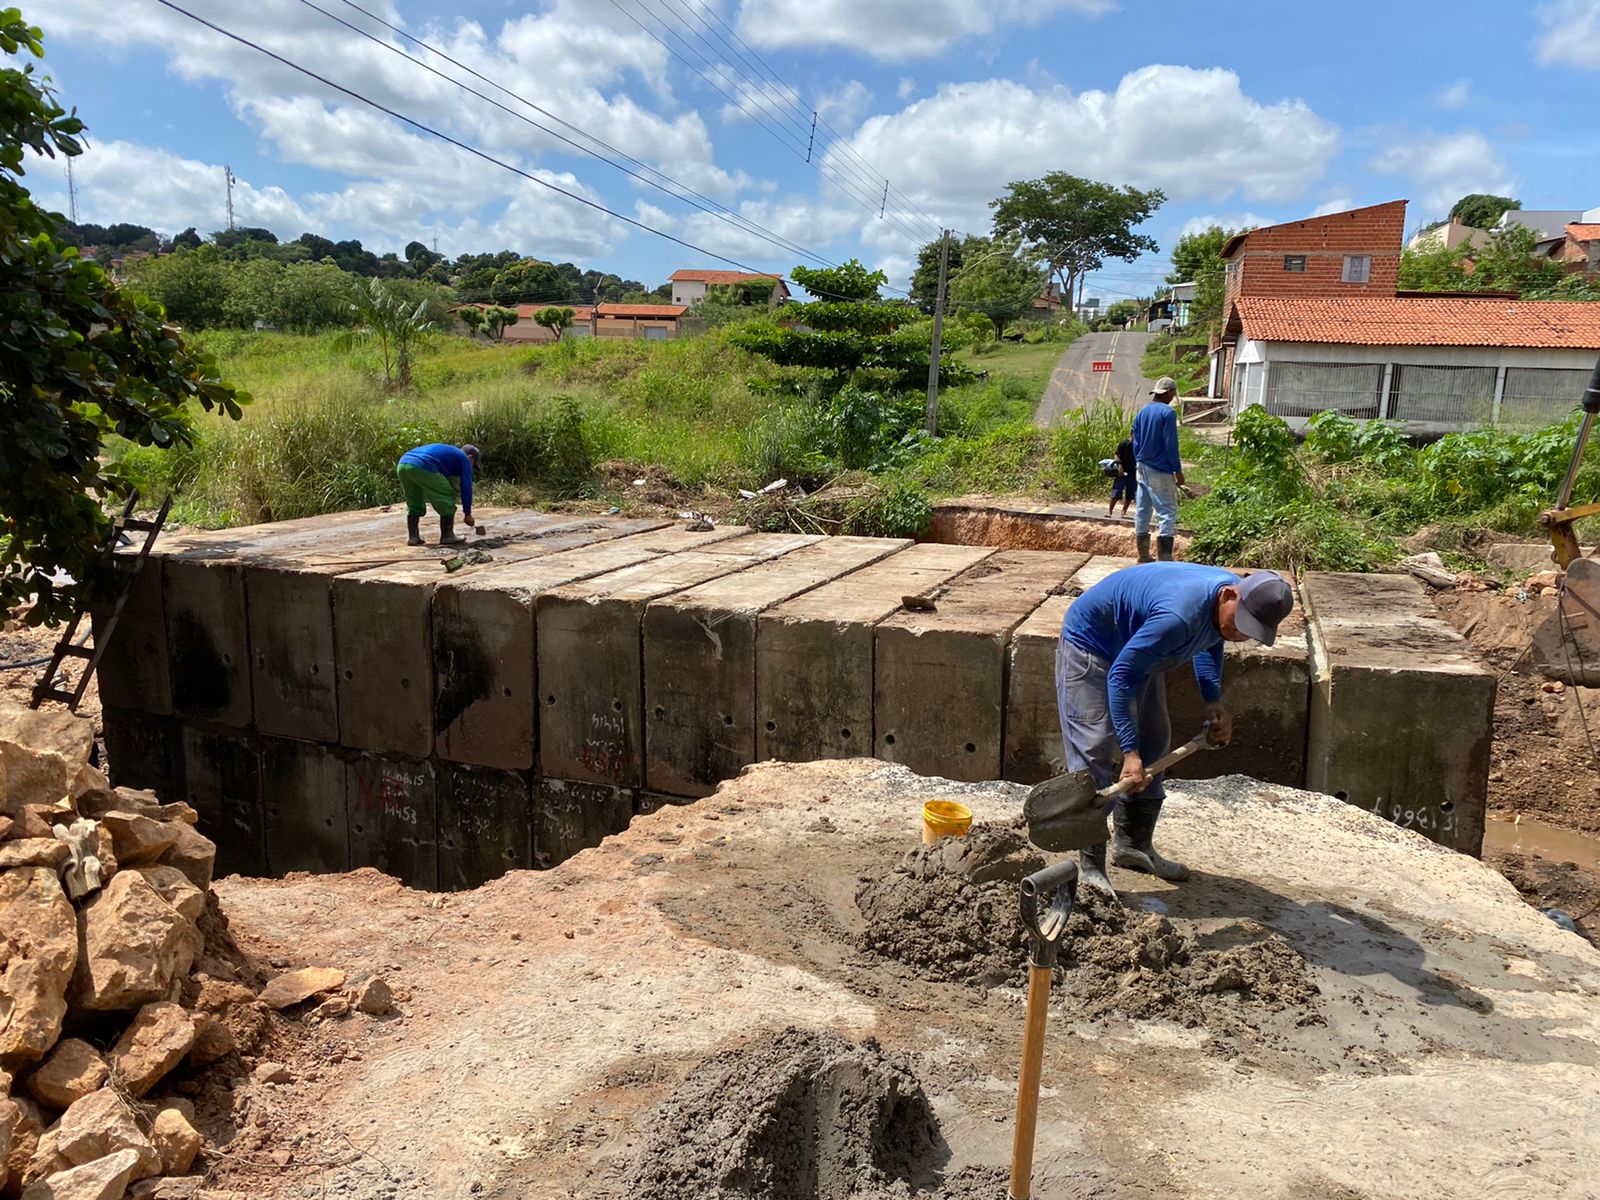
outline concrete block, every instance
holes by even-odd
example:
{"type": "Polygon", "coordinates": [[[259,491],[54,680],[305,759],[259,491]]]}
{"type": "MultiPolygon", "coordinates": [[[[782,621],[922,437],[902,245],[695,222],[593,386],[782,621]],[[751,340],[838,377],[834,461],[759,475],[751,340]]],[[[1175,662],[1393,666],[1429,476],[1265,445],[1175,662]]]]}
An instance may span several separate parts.
{"type": "Polygon", "coordinates": [[[631,790],[593,784],[540,778],[534,785],[533,823],[533,863],[540,869],[554,867],[582,850],[598,846],[605,837],[625,831],[634,813],[635,793],[631,790]]]}
{"type": "Polygon", "coordinates": [[[1481,852],[1497,677],[1453,628],[1439,618],[1421,583],[1407,575],[1308,573],[1300,585],[1308,622],[1312,679],[1305,786],[1340,798],[1473,856],[1481,852]]]}
{"type": "Polygon", "coordinates": [[[1071,587],[1074,592],[1080,593],[1100,582],[1116,571],[1137,565],[1136,558],[1110,555],[1095,555],[1089,559],[1074,575],[1070,582],[1071,587]]]}
{"type": "Polygon", "coordinates": [[[163,563],[163,584],[173,712],[184,719],[207,721],[242,729],[251,726],[253,708],[250,688],[248,630],[242,568],[237,563],[221,560],[167,558],[163,563]]]}
{"type": "MultiPolygon", "coordinates": [[[[1191,757],[1172,771],[1173,778],[1212,778],[1235,773],[1295,788],[1304,787],[1310,699],[1310,668],[1303,605],[1297,600],[1296,608],[1281,625],[1275,646],[1269,648],[1250,641],[1226,646],[1223,677],[1224,701],[1234,721],[1234,738],[1227,748],[1191,757]]],[[[1170,671],[1166,681],[1169,711],[1176,740],[1185,740],[1197,732],[1204,718],[1204,706],[1191,666],[1170,671]]]]}
{"type": "Polygon", "coordinates": [[[547,777],[635,788],[642,785],[645,736],[644,665],[641,635],[644,610],[650,602],[783,555],[818,539],[803,535],[752,534],[649,560],[553,590],[541,596],[536,605],[541,773],[547,777]]]}
{"type": "Polygon", "coordinates": [[[449,761],[511,769],[530,769],[536,757],[534,601],[542,594],[563,585],[659,557],[666,546],[680,543],[683,534],[675,530],[660,530],[489,568],[465,580],[448,580],[435,588],[433,612],[434,726],[436,754],[449,761]]]}
{"type": "Polygon", "coordinates": [[[218,845],[216,874],[268,875],[264,814],[260,786],[261,766],[258,746],[252,737],[232,732],[224,733],[188,726],[181,733],[184,768],[184,799],[201,814],[201,830],[218,845]]]}
{"type": "Polygon", "coordinates": [[[429,763],[364,754],[354,757],[347,766],[350,868],[373,867],[400,880],[411,887],[426,890],[438,889],[438,822],[434,766],[429,763]]]}
{"type": "Polygon", "coordinates": [[[1002,770],[1004,779],[1033,784],[1064,771],[1065,763],[1055,684],[1055,663],[1062,623],[1074,597],[1067,595],[1051,596],[1012,632],[1008,655],[1002,770]]]}
{"type": "Polygon", "coordinates": [[[349,870],[349,858],[346,765],[334,751],[322,745],[279,739],[261,738],[261,791],[268,873],[279,876],[294,871],[333,873],[349,870]]]}
{"type": "Polygon", "coordinates": [[[182,799],[183,757],[179,726],[176,720],[139,711],[107,706],[101,711],[108,777],[115,786],[155,790],[165,803],[182,799]]]}
{"type": "Polygon", "coordinates": [[[290,569],[251,565],[244,572],[252,662],[250,671],[255,727],[263,734],[323,742],[337,742],[339,734],[331,597],[328,578],[322,569],[290,569]]]}
{"type": "Polygon", "coordinates": [[[761,614],[756,645],[756,760],[798,761],[871,755],[873,743],[873,649],[876,624],[900,611],[904,595],[933,595],[950,580],[996,552],[992,548],[925,543],[917,545],[776,606],[761,614]]]}
{"type": "Polygon", "coordinates": [[[163,597],[161,560],[151,558],[135,576],[118,621],[108,642],[104,633],[111,605],[102,601],[93,608],[94,645],[103,648],[97,672],[99,694],[103,706],[137,710],[155,716],[172,715],[172,700],[168,647],[163,597]]]}
{"type": "Polygon", "coordinates": [[[436,560],[398,563],[337,576],[331,582],[339,724],[338,740],[348,746],[394,755],[425,758],[433,752],[434,687],[431,618],[434,588],[449,580],[458,585],[494,567],[658,529],[665,523],[652,519],[609,521],[579,518],[558,519],[547,514],[518,514],[518,519],[497,520],[487,526],[491,535],[477,540],[474,547],[489,546],[490,560],[447,575],[436,560]]]}
{"type": "Polygon", "coordinates": [[[441,763],[436,776],[439,819],[438,886],[444,891],[472,889],[513,869],[528,869],[533,864],[532,847],[531,779],[527,773],[441,763]]]}
{"type": "Polygon", "coordinates": [[[933,613],[901,612],[878,625],[875,646],[874,722],[876,755],[924,774],[971,781],[998,778],[1001,772],[1006,653],[1012,632],[1087,563],[1087,555],[1062,552],[1006,551],[991,556],[952,581],[933,613]]]}
{"type": "Polygon", "coordinates": [[[650,603],[644,616],[645,746],[645,781],[650,790],[686,796],[706,795],[755,759],[756,666],[755,653],[757,624],[761,611],[904,549],[910,542],[891,539],[833,537],[794,550],[784,556],[650,603]]]}

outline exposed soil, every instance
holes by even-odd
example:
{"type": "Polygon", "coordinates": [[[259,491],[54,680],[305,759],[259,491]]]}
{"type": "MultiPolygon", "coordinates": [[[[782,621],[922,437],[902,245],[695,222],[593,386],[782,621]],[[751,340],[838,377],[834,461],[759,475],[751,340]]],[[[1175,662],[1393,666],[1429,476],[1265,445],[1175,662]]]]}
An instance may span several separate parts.
{"type": "MultiPolygon", "coordinates": [[[[1054,996],[1073,1018],[1092,1021],[1108,1017],[1171,1021],[1187,1028],[1208,1027],[1230,1033],[1252,1006],[1273,1012],[1294,1008],[1297,1024],[1319,1023],[1318,986],[1310,979],[1303,957],[1278,935],[1245,917],[1207,930],[1202,922],[1128,909],[1087,888],[1079,889],[1066,933],[1054,996]]],[[[947,839],[909,852],[891,871],[863,879],[855,897],[867,924],[860,945],[872,953],[903,963],[925,978],[987,987],[1025,983],[1027,942],[1016,913],[1016,882],[1045,863],[1015,827],[976,827],[968,839],[947,839]]]]}
{"type": "Polygon", "coordinates": [[[1580,932],[1595,944],[1600,944],[1600,874],[1572,862],[1555,862],[1539,856],[1514,853],[1499,853],[1486,856],[1485,861],[1501,872],[1530,904],[1541,909],[1559,909],[1573,919],[1580,932]]]}
{"type": "MultiPolygon", "coordinates": [[[[62,628],[29,627],[13,619],[5,622],[0,632],[0,664],[14,664],[36,659],[48,659],[62,633],[62,628]]],[[[8,699],[27,701],[45,669],[46,664],[0,669],[0,689],[8,693],[8,699]]],[[[98,730],[100,714],[97,681],[92,679],[76,711],[95,722],[98,730]]],[[[74,684],[84,663],[82,659],[68,658],[63,665],[60,686],[69,687],[74,684]]],[[[88,627],[87,618],[80,626],[80,636],[88,627]]]]}
{"type": "MultiPolygon", "coordinates": [[[[936,508],[924,540],[946,544],[989,546],[998,548],[1081,552],[1099,555],[1132,556],[1137,552],[1131,520],[1115,525],[1048,513],[1011,512],[999,507],[981,507],[974,501],[972,507],[943,505],[936,508]]],[[[1176,543],[1180,555],[1187,551],[1189,538],[1179,533],[1176,543]]]]}

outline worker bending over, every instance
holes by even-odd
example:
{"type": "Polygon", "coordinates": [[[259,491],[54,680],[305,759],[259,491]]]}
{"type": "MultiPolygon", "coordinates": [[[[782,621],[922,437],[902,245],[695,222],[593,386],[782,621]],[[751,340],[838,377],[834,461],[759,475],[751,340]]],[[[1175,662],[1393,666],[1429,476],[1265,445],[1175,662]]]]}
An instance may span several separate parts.
{"type": "Polygon", "coordinates": [[[399,458],[397,473],[407,505],[408,545],[424,545],[420,532],[420,522],[430,502],[440,519],[440,545],[457,544],[465,540],[455,534],[456,488],[458,483],[465,525],[472,527],[472,492],[473,474],[480,461],[480,452],[476,446],[466,445],[459,448],[445,444],[428,444],[408,451],[399,458]]]}
{"type": "MultiPolygon", "coordinates": [[[[1251,640],[1272,646],[1278,625],[1293,610],[1293,591],[1276,573],[1262,572],[1242,577],[1226,569],[1173,561],[1118,570],[1074,599],[1064,619],[1056,664],[1058,703],[1068,772],[1088,769],[1098,790],[1122,780],[1133,780],[1133,792],[1114,806],[1113,862],[1171,880],[1186,879],[1188,868],[1155,852],[1152,839],[1165,795],[1162,776],[1150,777],[1144,767],[1167,753],[1171,737],[1164,682],[1166,671],[1192,660],[1213,741],[1225,745],[1232,737],[1232,721],[1222,701],[1223,642],[1251,640]]],[[[1114,896],[1106,870],[1106,845],[1080,850],[1080,877],[1085,884],[1114,896]]]]}

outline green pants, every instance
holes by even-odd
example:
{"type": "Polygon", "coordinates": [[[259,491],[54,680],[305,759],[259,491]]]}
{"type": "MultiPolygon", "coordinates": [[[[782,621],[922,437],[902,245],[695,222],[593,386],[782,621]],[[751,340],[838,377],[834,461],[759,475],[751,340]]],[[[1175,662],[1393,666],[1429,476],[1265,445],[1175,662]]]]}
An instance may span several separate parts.
{"type": "Polygon", "coordinates": [[[419,517],[424,516],[429,503],[442,518],[452,518],[457,510],[455,485],[445,476],[427,469],[402,463],[397,466],[397,473],[405,498],[408,516],[419,517]]]}

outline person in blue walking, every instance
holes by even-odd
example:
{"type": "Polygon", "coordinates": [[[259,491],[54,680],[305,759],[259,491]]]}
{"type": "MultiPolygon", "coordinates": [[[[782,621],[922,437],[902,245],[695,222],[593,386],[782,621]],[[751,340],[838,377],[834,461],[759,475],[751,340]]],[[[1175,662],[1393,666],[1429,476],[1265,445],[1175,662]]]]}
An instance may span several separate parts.
{"type": "Polygon", "coordinates": [[[408,544],[414,546],[424,545],[420,530],[420,521],[431,503],[440,520],[440,545],[459,544],[465,540],[454,533],[457,485],[465,524],[472,527],[472,492],[473,474],[480,460],[478,447],[471,445],[457,447],[445,444],[429,444],[404,452],[397,465],[397,473],[407,506],[408,544]]]}
{"type": "MultiPolygon", "coordinates": [[[[1272,646],[1280,623],[1293,609],[1293,590],[1274,572],[1245,574],[1199,564],[1172,562],[1118,570],[1074,599],[1064,618],[1056,659],[1058,706],[1068,772],[1087,769],[1099,789],[1122,780],[1133,780],[1134,792],[1115,803],[1112,862],[1171,881],[1188,878],[1187,866],[1158,854],[1152,840],[1165,795],[1163,777],[1149,775],[1143,766],[1167,753],[1171,737],[1164,673],[1192,661],[1213,740],[1224,745],[1232,738],[1232,720],[1224,704],[1222,684],[1224,643],[1252,640],[1272,646]]],[[[1080,851],[1080,880],[1114,898],[1106,868],[1107,846],[1103,844],[1080,851]]]]}
{"type": "Polygon", "coordinates": [[[1153,561],[1150,549],[1152,509],[1158,519],[1157,544],[1160,561],[1172,561],[1177,522],[1178,488],[1184,481],[1179,452],[1177,412],[1172,408],[1177,383],[1170,377],[1161,377],[1151,389],[1152,400],[1139,411],[1132,424],[1132,439],[1137,468],[1137,490],[1135,530],[1139,562],[1153,561]]]}

